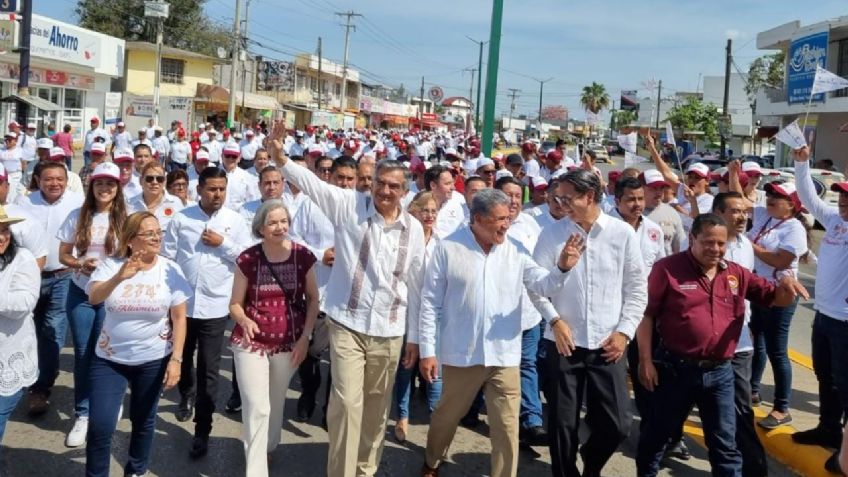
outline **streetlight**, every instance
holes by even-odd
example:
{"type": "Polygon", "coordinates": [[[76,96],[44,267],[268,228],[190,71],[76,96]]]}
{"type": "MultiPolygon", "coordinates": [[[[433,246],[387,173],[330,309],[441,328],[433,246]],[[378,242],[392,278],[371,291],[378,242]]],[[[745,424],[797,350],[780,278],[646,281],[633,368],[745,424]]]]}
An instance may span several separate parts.
{"type": "Polygon", "coordinates": [[[157,29],[156,44],[156,65],[154,85],[153,112],[153,116],[154,124],[159,125],[161,68],[163,39],[163,21],[169,17],[169,3],[162,1],[146,1],[145,5],[144,17],[155,19],[157,29]]]}

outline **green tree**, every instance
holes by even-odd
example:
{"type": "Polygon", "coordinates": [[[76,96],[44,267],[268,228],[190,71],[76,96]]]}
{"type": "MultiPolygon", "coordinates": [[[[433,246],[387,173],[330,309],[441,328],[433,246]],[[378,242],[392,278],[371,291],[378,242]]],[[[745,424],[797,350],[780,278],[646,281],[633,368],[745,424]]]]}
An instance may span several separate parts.
{"type": "Polygon", "coordinates": [[[583,88],[580,100],[581,106],[587,111],[597,114],[603,109],[608,108],[610,104],[610,98],[605,89],[604,85],[592,82],[592,84],[583,88]]]}
{"type": "Polygon", "coordinates": [[[784,84],[785,68],[785,52],[781,51],[776,53],[756,58],[749,66],[745,87],[745,90],[752,108],[755,106],[757,92],[764,87],[773,88],[780,88],[784,84]]]}
{"type": "MultiPolygon", "coordinates": [[[[167,0],[170,5],[169,17],[165,20],[163,30],[163,41],[165,45],[214,56],[218,47],[230,48],[232,35],[231,29],[212,20],[202,11],[206,0],[167,0]]],[[[144,17],[144,0],[78,0],[75,10],[80,26],[129,41],[140,41],[155,42],[156,34],[155,22],[144,17]]]]}
{"type": "Polygon", "coordinates": [[[611,129],[616,130],[620,129],[629,125],[636,122],[638,118],[637,112],[629,110],[616,110],[612,116],[611,125],[611,129]]]}
{"type": "Polygon", "coordinates": [[[702,131],[706,140],[713,143],[719,139],[718,119],[720,115],[716,106],[712,104],[707,104],[695,97],[689,97],[685,103],[677,105],[670,109],[665,119],[671,122],[672,126],[676,129],[684,131],[702,131]]]}

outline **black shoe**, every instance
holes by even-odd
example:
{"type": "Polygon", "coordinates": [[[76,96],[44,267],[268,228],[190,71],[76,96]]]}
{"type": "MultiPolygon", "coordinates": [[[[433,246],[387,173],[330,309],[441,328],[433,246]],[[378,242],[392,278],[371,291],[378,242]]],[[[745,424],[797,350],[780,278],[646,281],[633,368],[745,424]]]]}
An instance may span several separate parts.
{"type": "Polygon", "coordinates": [[[190,458],[194,459],[198,459],[204,456],[208,453],[208,437],[195,436],[192,441],[191,447],[189,453],[190,458]]]}
{"type": "Polygon", "coordinates": [[[478,414],[472,415],[467,415],[462,418],[460,422],[463,427],[470,429],[474,429],[478,427],[482,422],[478,414]]]}
{"type": "Polygon", "coordinates": [[[233,393],[228,400],[225,407],[225,412],[230,413],[230,414],[240,412],[242,409],[242,404],[240,394],[233,393]]]}
{"type": "Polygon", "coordinates": [[[665,453],[665,457],[672,457],[681,460],[691,460],[691,454],[684,440],[681,440],[675,443],[669,443],[666,449],[665,453]]]}
{"type": "Polygon", "coordinates": [[[302,393],[298,399],[297,404],[297,408],[296,421],[301,422],[308,422],[311,418],[315,409],[315,398],[304,393],[302,393]]]}
{"type": "Polygon", "coordinates": [[[845,474],[842,470],[840,466],[839,459],[839,451],[833,453],[829,459],[825,462],[824,467],[828,472],[838,475],[844,476],[845,474]]]}
{"type": "Polygon", "coordinates": [[[192,418],[194,409],[194,404],[192,399],[188,398],[183,398],[180,402],[177,410],[175,414],[176,418],[179,422],[184,422],[188,421],[192,418]]]}
{"type": "Polygon", "coordinates": [[[532,446],[544,446],[548,445],[548,438],[547,434],[542,426],[533,426],[535,427],[523,428],[521,429],[519,438],[522,443],[532,446]]]}
{"type": "Polygon", "coordinates": [[[837,432],[829,432],[819,427],[803,431],[792,433],[792,438],[793,442],[803,445],[819,446],[824,447],[837,449],[840,447],[842,438],[841,433],[837,432]]]}

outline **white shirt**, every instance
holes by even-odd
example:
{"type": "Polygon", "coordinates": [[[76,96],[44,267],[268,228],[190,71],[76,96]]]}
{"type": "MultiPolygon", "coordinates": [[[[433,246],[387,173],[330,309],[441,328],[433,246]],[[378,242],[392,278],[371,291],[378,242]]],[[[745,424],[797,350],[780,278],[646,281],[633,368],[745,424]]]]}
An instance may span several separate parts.
{"type": "Polygon", "coordinates": [[[227,171],[227,186],[225,206],[234,211],[238,211],[243,204],[253,199],[253,193],[251,189],[251,183],[255,183],[254,178],[247,172],[236,165],[232,171],[227,171]]]}
{"type": "MultiPolygon", "coordinates": [[[[689,214],[691,213],[691,206],[689,202],[685,197],[684,192],[684,184],[680,183],[678,190],[677,199],[678,204],[685,212],[685,214],[681,214],[681,218],[685,234],[687,240],[694,220],[689,214]]],[[[706,192],[696,197],[699,214],[711,213],[714,199],[714,196],[706,192]]]]}
{"type": "Polygon", "coordinates": [[[420,223],[405,211],[401,209],[397,220],[388,226],[368,196],[326,184],[305,168],[289,160],[283,169],[285,177],[316,203],[334,226],[335,259],[327,288],[324,310],[335,321],[353,330],[370,336],[385,337],[403,336],[406,331],[407,302],[409,293],[418,293],[423,266],[425,241],[420,223]]]}
{"type": "Polygon", "coordinates": [[[476,240],[470,228],[465,226],[436,245],[425,275],[421,297],[420,313],[410,312],[411,323],[418,317],[418,337],[412,330],[407,338],[409,342],[419,342],[421,358],[438,356],[440,362],[445,365],[465,367],[478,365],[489,366],[519,366],[521,359],[522,313],[522,295],[515,291],[526,287],[543,296],[548,296],[558,293],[568,275],[559,271],[551,273],[535,263],[526,249],[514,240],[508,239],[502,244],[496,245],[486,254],[476,240]],[[436,334],[439,342],[437,350],[436,334]]]}
{"type": "Polygon", "coordinates": [[[122,132],[115,132],[113,135],[112,140],[116,150],[119,149],[129,149],[130,145],[133,140],[133,136],[127,131],[125,130],[122,132]]]}
{"type": "Polygon", "coordinates": [[[153,147],[159,154],[160,160],[163,160],[169,156],[171,148],[171,144],[167,137],[163,136],[158,137],[154,137],[151,141],[153,147]]]}
{"type": "MultiPolygon", "coordinates": [[[[91,217],[90,232],[90,243],[85,254],[81,256],[75,246],[72,254],[76,257],[82,259],[93,258],[97,259],[98,263],[107,257],[106,248],[106,242],[109,226],[109,212],[98,212],[91,217]]],[[[75,209],[65,220],[57,233],[57,238],[60,242],[74,245],[76,242],[76,233],[81,209],[75,209]]],[[[74,271],[71,275],[71,279],[74,284],[82,290],[85,290],[90,277],[78,271],[74,271]]],[[[117,235],[122,231],[116,231],[117,235]]],[[[117,243],[113,244],[117,249],[117,243]]]]}
{"type": "Polygon", "coordinates": [[[837,207],[830,206],[817,196],[810,174],[808,162],[795,162],[796,185],[799,196],[803,204],[810,212],[825,228],[825,233],[821,240],[816,275],[816,283],[828,285],[816,288],[815,309],[827,316],[842,321],[848,321],[848,263],[848,221],[843,220],[837,207]]]}
{"type": "Polygon", "coordinates": [[[292,156],[303,156],[306,150],[304,145],[295,142],[290,145],[287,155],[292,156]]]}
{"type": "Polygon", "coordinates": [[[188,316],[193,318],[208,319],[227,316],[234,274],[235,262],[238,256],[250,243],[250,234],[238,212],[222,207],[210,217],[199,205],[184,209],[176,214],[169,225],[163,242],[162,255],[176,261],[194,291],[188,302],[188,316]],[[201,241],[201,236],[206,229],[213,230],[224,237],[223,243],[217,247],[207,246],[201,241]]]}
{"type": "Polygon", "coordinates": [[[35,327],[33,319],[33,312],[39,297],[41,281],[38,265],[29,250],[20,248],[14,258],[0,274],[0,303],[0,362],[4,363],[3,378],[0,382],[0,396],[11,396],[20,390],[33,384],[38,379],[38,350],[35,327]]]}
{"type": "MultiPolygon", "coordinates": [[[[640,248],[647,279],[647,277],[654,263],[666,256],[665,246],[663,233],[660,226],[648,218],[644,216],[640,218],[638,229],[636,231],[639,240],[640,248]]],[[[609,215],[623,221],[623,219],[617,209],[614,209],[609,215]]]]}
{"type": "Polygon", "coordinates": [[[81,206],[84,199],[82,195],[73,193],[66,190],[64,194],[52,204],[48,204],[40,191],[36,191],[26,196],[19,196],[18,204],[27,217],[31,217],[34,222],[38,222],[40,229],[48,237],[47,242],[48,253],[44,271],[52,271],[66,268],[59,261],[59,250],[60,240],[56,237],[59,229],[69,215],[81,206]]]}
{"type": "Polygon", "coordinates": [[[19,206],[15,204],[6,204],[4,207],[6,212],[9,217],[21,217],[27,220],[10,225],[10,228],[13,236],[19,246],[30,251],[37,260],[48,255],[48,242],[38,222],[19,206]]]}
{"type": "MultiPolygon", "coordinates": [[[[324,265],[322,261],[326,250],[334,246],[335,230],[332,223],[314,202],[304,197],[297,206],[290,206],[290,212],[292,216],[289,232],[291,239],[302,244],[308,248],[318,260],[314,266],[319,289],[319,295],[323,301],[330,278],[332,267],[324,265]]],[[[305,196],[301,192],[300,196],[305,196]]]]}
{"type": "MultiPolygon", "coordinates": [[[[755,257],[752,245],[749,239],[743,235],[737,235],[737,240],[728,240],[726,250],[724,257],[725,259],[736,263],[752,272],[755,264],[755,257]]],[[[735,352],[735,353],[750,351],[754,349],[752,337],[749,325],[751,314],[750,302],[746,300],[745,320],[735,352]]]]}
{"type": "Polygon", "coordinates": [[[188,182],[188,196],[190,200],[197,201],[198,199],[197,187],[199,184],[199,174],[196,169],[196,168],[192,166],[187,168],[188,182]]]}
{"type": "Polygon", "coordinates": [[[134,174],[130,179],[128,183],[123,187],[123,192],[124,198],[127,203],[131,200],[137,196],[142,194],[143,191],[139,181],[138,177],[134,174]]]}
{"type": "MultiPolygon", "coordinates": [[[[632,339],[647,304],[647,281],[637,236],[632,227],[621,221],[604,214],[600,214],[588,234],[569,218],[564,218],[543,229],[534,252],[534,257],[539,265],[553,271],[558,270],[556,264],[562,248],[569,237],[575,233],[584,237],[586,248],[577,264],[569,273],[564,286],[551,299],[560,317],[570,326],[576,346],[588,349],[598,349],[603,341],[616,331],[623,333],[632,339]]],[[[544,336],[553,341],[553,335],[549,327],[544,336]]]]}
{"type": "Polygon", "coordinates": [[[23,155],[22,149],[20,147],[16,146],[10,149],[5,146],[0,146],[0,158],[7,173],[21,172],[22,168],[21,163],[23,155]]]}
{"type": "Polygon", "coordinates": [[[103,142],[107,144],[107,146],[110,141],[109,136],[105,129],[98,127],[99,128],[90,129],[85,133],[84,140],[84,145],[83,152],[90,152],[92,145],[96,138],[102,138],[103,142]]]}
{"type": "Polygon", "coordinates": [[[525,175],[525,182],[529,180],[529,177],[539,177],[541,172],[540,165],[539,161],[534,159],[527,161],[523,164],[522,169],[525,175]]]}
{"type": "Polygon", "coordinates": [[[464,224],[465,220],[465,214],[463,208],[464,202],[459,200],[454,197],[452,197],[444,202],[438,212],[436,222],[434,226],[434,233],[441,238],[445,238],[454,232],[464,224]]]}
{"type": "Polygon", "coordinates": [[[209,163],[220,163],[222,154],[223,146],[219,141],[215,140],[216,141],[209,141],[202,145],[207,149],[209,156],[209,163]]]}
{"type": "Polygon", "coordinates": [[[35,137],[27,134],[24,134],[19,137],[18,145],[21,150],[22,154],[22,159],[27,162],[35,161],[36,155],[37,141],[35,137]]]}
{"type": "MultiPolygon", "coordinates": [[[[192,294],[192,289],[177,264],[161,255],[150,270],[140,271],[132,278],[122,281],[104,302],[105,316],[95,352],[98,357],[126,365],[136,365],[163,359],[172,352],[173,336],[169,316],[170,308],[186,302],[192,294]]],[[[117,273],[125,260],[108,258],[92,274],[91,283],[109,280],[117,273]]]]}
{"type": "Polygon", "coordinates": [[[526,213],[535,219],[540,228],[543,229],[549,225],[559,220],[555,218],[551,215],[549,206],[547,203],[527,210],[526,213]]]}
{"type": "Polygon", "coordinates": [[[177,197],[165,192],[164,196],[155,209],[150,210],[144,201],[143,194],[138,194],[134,196],[127,201],[127,214],[143,211],[149,211],[155,215],[158,220],[162,230],[166,230],[171,220],[175,214],[184,208],[182,201],[177,197]]]}
{"type": "Polygon", "coordinates": [[[154,149],[152,141],[148,138],[146,138],[142,140],[140,139],[135,139],[131,141],[131,148],[134,149],[137,145],[141,144],[145,144],[146,145],[152,149],[154,149]]]}
{"type": "Polygon", "coordinates": [[[240,152],[243,159],[249,160],[253,160],[258,149],[259,149],[260,145],[256,140],[247,143],[241,146],[240,152]]]}
{"type": "Polygon", "coordinates": [[[170,154],[171,161],[180,164],[187,164],[189,158],[191,154],[191,144],[187,141],[176,141],[171,145],[170,154]]]}
{"type": "MultiPolygon", "coordinates": [[[[549,300],[534,293],[528,291],[525,287],[522,291],[522,329],[527,330],[537,325],[542,319],[543,313],[547,322],[558,315],[549,300]]],[[[518,242],[530,253],[535,248],[541,229],[535,220],[526,213],[521,212],[511,224],[507,232],[507,236],[518,242]]]]}
{"type": "MultiPolygon", "coordinates": [[[[747,235],[752,242],[761,246],[770,251],[784,250],[793,254],[794,258],[789,267],[794,277],[798,277],[798,258],[808,251],[806,231],[800,221],[794,218],[783,221],[775,219],[769,216],[765,207],[754,206],[753,211],[753,226],[747,235]]],[[[757,274],[773,283],[777,282],[779,278],[778,273],[784,270],[779,271],[757,258],[754,269],[757,274]]]]}

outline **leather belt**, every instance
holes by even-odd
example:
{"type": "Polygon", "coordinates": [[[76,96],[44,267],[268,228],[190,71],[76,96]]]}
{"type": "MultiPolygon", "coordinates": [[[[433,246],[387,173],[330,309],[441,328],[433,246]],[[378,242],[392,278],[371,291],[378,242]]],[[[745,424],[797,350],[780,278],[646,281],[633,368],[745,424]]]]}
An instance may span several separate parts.
{"type": "Polygon", "coordinates": [[[64,274],[69,271],[69,268],[60,268],[62,269],[58,269],[49,271],[42,271],[41,274],[41,278],[52,278],[63,275],[64,274]]]}

